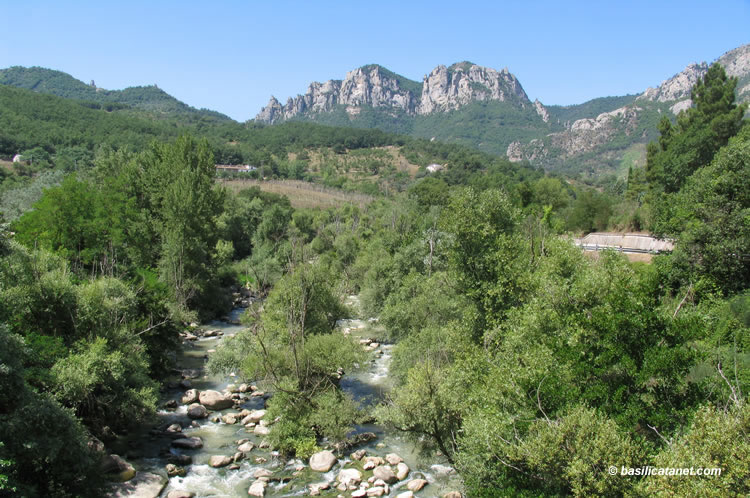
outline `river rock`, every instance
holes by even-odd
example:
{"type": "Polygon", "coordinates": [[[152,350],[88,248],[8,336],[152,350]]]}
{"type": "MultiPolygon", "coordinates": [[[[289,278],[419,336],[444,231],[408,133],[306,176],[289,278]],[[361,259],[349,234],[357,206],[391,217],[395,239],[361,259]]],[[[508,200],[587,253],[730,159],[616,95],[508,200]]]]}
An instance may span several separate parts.
{"type": "Polygon", "coordinates": [[[255,446],[254,443],[250,442],[246,442],[238,446],[238,451],[245,453],[247,453],[253,450],[255,446]]]}
{"type": "Polygon", "coordinates": [[[202,419],[208,417],[208,413],[205,407],[198,403],[194,403],[189,405],[187,410],[187,414],[189,418],[194,419],[202,419]]]}
{"type": "Polygon", "coordinates": [[[381,465],[373,469],[373,474],[376,479],[381,479],[388,484],[392,484],[398,481],[397,477],[391,468],[387,466],[381,465]]]}
{"type": "Polygon", "coordinates": [[[180,433],[182,432],[182,428],[180,424],[171,424],[166,430],[166,432],[171,433],[180,433]]]}
{"type": "Polygon", "coordinates": [[[354,460],[358,460],[356,461],[362,460],[366,454],[366,450],[362,449],[354,452],[350,454],[350,457],[354,460]]]}
{"type": "Polygon", "coordinates": [[[264,478],[270,478],[273,474],[274,473],[269,470],[264,468],[260,468],[256,470],[255,470],[253,474],[253,477],[257,479],[264,478]]]}
{"type": "Polygon", "coordinates": [[[234,403],[232,399],[214,390],[200,391],[199,398],[199,403],[211,410],[221,410],[232,407],[234,403]]]}
{"type": "Polygon", "coordinates": [[[396,465],[399,463],[403,462],[403,458],[402,458],[398,455],[394,453],[390,453],[385,456],[385,460],[388,464],[392,465],[396,465]]]}
{"type": "Polygon", "coordinates": [[[366,490],[366,496],[375,496],[377,497],[382,496],[386,494],[385,487],[375,486],[366,490]]]}
{"type": "Polygon", "coordinates": [[[351,497],[354,498],[363,498],[368,495],[367,494],[367,489],[365,488],[359,488],[351,493],[351,497]]]}
{"type": "Polygon", "coordinates": [[[184,404],[189,404],[196,403],[199,397],[199,393],[197,389],[190,389],[185,392],[180,401],[184,404]]]}
{"type": "Polygon", "coordinates": [[[451,491],[443,495],[443,498],[462,498],[462,494],[460,492],[456,491],[451,491]]]}
{"type": "Polygon", "coordinates": [[[327,472],[336,464],[337,460],[336,456],[330,451],[326,450],[315,453],[311,457],[309,463],[311,470],[319,472],[327,472]]]}
{"type": "Polygon", "coordinates": [[[232,463],[232,457],[227,456],[223,455],[212,455],[209,460],[209,466],[216,468],[224,467],[232,463]]]}
{"type": "Polygon", "coordinates": [[[337,476],[337,481],[347,486],[353,485],[354,486],[358,486],[362,479],[362,475],[360,471],[351,467],[346,469],[342,469],[337,476]]]}
{"type": "Polygon", "coordinates": [[[178,454],[170,454],[168,458],[168,462],[179,466],[182,465],[190,465],[192,462],[192,458],[190,455],[178,454]]]}
{"type": "Polygon", "coordinates": [[[399,462],[396,467],[396,476],[399,481],[404,480],[408,475],[410,471],[409,467],[404,463],[403,462],[399,462]]]}
{"type": "Polygon", "coordinates": [[[172,441],[171,445],[178,448],[191,449],[198,449],[203,447],[203,443],[201,438],[196,436],[192,436],[194,437],[183,438],[172,441]]]}
{"type": "Polygon", "coordinates": [[[257,435],[264,436],[269,434],[271,429],[266,426],[260,425],[256,425],[254,429],[253,430],[254,434],[257,435]]]}
{"type": "Polygon", "coordinates": [[[263,418],[266,414],[266,410],[253,410],[243,418],[241,423],[244,425],[251,423],[259,423],[263,418]]]}
{"type": "Polygon", "coordinates": [[[224,423],[229,425],[236,424],[237,420],[235,414],[227,414],[223,416],[222,415],[222,420],[224,423]]]}
{"type": "Polygon", "coordinates": [[[176,491],[170,491],[167,496],[167,498],[194,498],[195,494],[193,492],[174,490],[176,491]]]}
{"type": "Polygon", "coordinates": [[[406,491],[401,493],[400,493],[394,498],[413,498],[414,496],[413,492],[411,491],[406,491]]]}
{"type": "Polygon", "coordinates": [[[184,477],[186,474],[186,470],[182,467],[180,467],[174,464],[169,463],[165,467],[168,477],[177,477],[175,476],[184,477]]]}
{"type": "Polygon", "coordinates": [[[330,489],[330,483],[326,482],[311,484],[308,486],[309,490],[309,496],[316,496],[320,495],[322,490],[330,489]]]}
{"type": "Polygon", "coordinates": [[[248,495],[253,496],[259,497],[263,497],[265,493],[265,489],[267,485],[266,481],[257,480],[253,482],[248,490],[248,495]]]}
{"type": "Polygon", "coordinates": [[[127,482],[117,484],[112,486],[107,496],[111,498],[155,498],[159,496],[169,480],[159,475],[145,472],[139,472],[136,477],[127,482]]]}
{"type": "Polygon", "coordinates": [[[245,393],[249,391],[250,389],[249,385],[245,383],[239,385],[238,391],[241,393],[245,393]]]}
{"type": "Polygon", "coordinates": [[[129,463],[119,456],[115,454],[111,454],[102,459],[100,466],[102,473],[107,474],[109,480],[117,482],[123,482],[128,481],[134,478],[136,474],[134,467],[129,463]]]}
{"type": "Polygon", "coordinates": [[[407,489],[414,492],[418,492],[419,491],[427,485],[428,483],[429,482],[424,479],[413,479],[409,481],[408,481],[406,485],[407,489]]]}
{"type": "Polygon", "coordinates": [[[384,465],[385,461],[380,457],[372,456],[367,456],[363,465],[363,470],[371,470],[379,466],[384,465]]]}

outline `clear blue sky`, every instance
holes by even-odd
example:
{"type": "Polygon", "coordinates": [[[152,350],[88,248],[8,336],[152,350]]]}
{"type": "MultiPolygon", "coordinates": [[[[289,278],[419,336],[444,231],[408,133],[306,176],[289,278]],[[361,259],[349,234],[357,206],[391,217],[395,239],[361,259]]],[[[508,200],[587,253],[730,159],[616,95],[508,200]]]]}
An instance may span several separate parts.
{"type": "Polygon", "coordinates": [[[750,0],[702,1],[572,1],[355,1],[140,1],[67,1],[0,0],[0,68],[16,65],[47,67],[62,70],[85,82],[94,79],[99,87],[114,89],[153,83],[191,106],[215,109],[241,121],[254,117],[272,94],[282,100],[305,91],[309,82],[343,78],[348,70],[375,62],[418,82],[437,65],[467,60],[498,69],[506,67],[518,77],[530,98],[549,104],[578,104],[594,97],[641,92],[680,71],[690,62],[711,61],[729,50],[750,42],[750,0]]]}

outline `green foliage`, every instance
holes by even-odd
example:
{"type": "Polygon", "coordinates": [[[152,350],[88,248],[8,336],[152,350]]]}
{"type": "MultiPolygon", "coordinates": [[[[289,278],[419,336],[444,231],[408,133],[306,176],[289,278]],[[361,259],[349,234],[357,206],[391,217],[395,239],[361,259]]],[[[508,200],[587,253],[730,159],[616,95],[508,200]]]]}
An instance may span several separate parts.
{"type": "Polygon", "coordinates": [[[531,254],[517,231],[519,214],[506,195],[496,190],[489,190],[479,193],[471,189],[462,189],[455,193],[445,211],[442,222],[444,229],[452,235],[448,251],[450,263],[455,270],[457,284],[459,291],[476,304],[481,316],[477,323],[479,327],[501,320],[505,312],[519,303],[525,292],[524,275],[528,258],[531,254]]]}
{"type": "Polygon", "coordinates": [[[750,280],[750,169],[750,132],[744,131],[716,155],[711,164],[700,169],[689,179],[681,191],[670,199],[670,215],[661,226],[663,232],[679,235],[673,256],[673,265],[681,284],[703,278],[708,279],[726,293],[733,293],[746,289],[750,280]]]}
{"type": "Polygon", "coordinates": [[[0,479],[0,490],[13,490],[21,496],[52,496],[71,497],[100,495],[100,483],[94,463],[94,455],[88,447],[86,435],[82,427],[69,411],[64,409],[50,396],[37,393],[29,388],[23,380],[24,344],[19,336],[9,333],[4,325],[0,325],[0,342],[3,346],[0,350],[0,461],[11,462],[11,467],[6,467],[7,479],[0,479]]]}
{"type": "Polygon", "coordinates": [[[639,491],[646,495],[683,496],[747,496],[750,491],[750,483],[747,478],[750,473],[750,410],[745,402],[726,411],[708,405],[698,410],[686,434],[656,455],[654,465],[660,467],[721,469],[721,476],[691,476],[687,478],[677,478],[666,476],[652,476],[639,482],[639,491]]]}
{"type": "Polygon", "coordinates": [[[155,383],[146,376],[147,366],[142,354],[138,349],[124,345],[119,348],[112,348],[106,339],[99,337],[91,342],[79,345],[77,351],[58,361],[52,369],[55,380],[54,392],[58,400],[76,410],[76,414],[91,425],[101,423],[106,423],[116,430],[127,426],[138,420],[142,420],[148,415],[154,412],[158,393],[155,383]]]}
{"type": "MultiPolygon", "coordinates": [[[[607,496],[627,494],[634,487],[635,481],[608,472],[608,467],[636,467],[640,465],[644,456],[636,444],[611,421],[597,411],[581,406],[577,406],[555,420],[537,420],[531,425],[525,438],[513,441],[508,439],[496,448],[484,447],[480,453],[461,452],[460,467],[466,468],[469,479],[467,484],[471,493],[480,495],[482,491],[493,487],[511,489],[517,493],[528,492],[540,492],[544,495],[607,496]]],[[[467,442],[481,435],[470,433],[466,438],[467,442]]]]}

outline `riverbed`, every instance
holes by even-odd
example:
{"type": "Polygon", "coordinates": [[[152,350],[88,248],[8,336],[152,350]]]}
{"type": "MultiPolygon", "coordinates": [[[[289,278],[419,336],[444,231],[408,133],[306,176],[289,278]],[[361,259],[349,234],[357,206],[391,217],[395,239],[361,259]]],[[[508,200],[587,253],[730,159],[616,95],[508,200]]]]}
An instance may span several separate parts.
{"type": "MultiPolygon", "coordinates": [[[[339,456],[338,462],[330,471],[323,473],[312,471],[306,461],[285,458],[271,448],[260,448],[265,438],[240,424],[225,423],[216,419],[224,414],[263,409],[270,394],[249,391],[241,394],[241,403],[230,409],[212,412],[207,419],[193,421],[188,417],[187,406],[179,402],[186,389],[225,391],[228,387],[236,392],[241,380],[231,376],[208,376],[203,369],[207,359],[225,337],[230,337],[242,330],[242,326],[236,324],[245,309],[237,308],[229,316],[229,321],[216,321],[203,325],[204,329],[218,331],[215,336],[186,341],[176,360],[183,375],[174,379],[172,388],[167,390],[161,405],[176,399],[177,408],[161,409],[153,423],[118,443],[115,449],[134,465],[139,472],[151,472],[167,478],[166,465],[182,454],[191,457],[192,463],[181,465],[186,475],[171,477],[159,496],[167,497],[170,492],[181,491],[200,497],[246,497],[261,468],[273,472],[273,477],[265,489],[266,497],[301,496],[310,495],[310,484],[331,483],[331,488],[320,492],[321,496],[352,496],[350,491],[343,492],[335,489],[337,473],[351,461],[351,451],[364,449],[368,456],[384,456],[394,453],[402,458],[410,470],[407,478],[390,486],[388,496],[395,496],[407,490],[406,483],[412,479],[423,478],[429,483],[414,496],[435,497],[461,488],[460,478],[443,457],[433,454],[421,455],[418,447],[401,433],[375,424],[356,426],[354,433],[372,432],[378,437],[369,443],[355,447],[339,456]],[[246,439],[256,447],[231,467],[214,468],[208,464],[213,455],[234,456],[237,452],[238,444],[246,439]],[[175,438],[201,437],[203,445],[198,449],[177,449],[171,445],[175,438]],[[177,423],[181,429],[177,434],[165,430],[177,423]],[[180,381],[184,382],[182,386],[173,386],[180,381]]],[[[341,388],[352,396],[366,410],[379,402],[392,387],[389,368],[393,345],[380,343],[375,347],[362,344],[369,349],[369,360],[356,371],[345,373],[340,382],[341,388]]],[[[351,337],[358,342],[383,336],[376,319],[342,318],[338,323],[336,332],[351,337]]],[[[356,312],[358,308],[358,296],[348,296],[347,305],[356,312]]]]}

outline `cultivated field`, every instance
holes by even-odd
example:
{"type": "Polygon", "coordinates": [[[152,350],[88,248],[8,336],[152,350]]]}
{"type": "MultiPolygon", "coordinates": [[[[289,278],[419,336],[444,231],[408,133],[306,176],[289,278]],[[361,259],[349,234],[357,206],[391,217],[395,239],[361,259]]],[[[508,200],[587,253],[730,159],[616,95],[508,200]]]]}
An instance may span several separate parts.
{"type": "Polygon", "coordinates": [[[263,191],[279,194],[288,197],[293,207],[298,208],[322,208],[335,207],[347,204],[353,204],[361,207],[371,202],[374,198],[365,194],[346,192],[298,180],[269,180],[265,181],[246,179],[232,179],[230,180],[217,180],[222,184],[235,192],[256,186],[263,191]]]}

